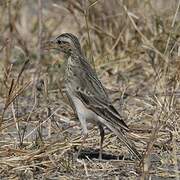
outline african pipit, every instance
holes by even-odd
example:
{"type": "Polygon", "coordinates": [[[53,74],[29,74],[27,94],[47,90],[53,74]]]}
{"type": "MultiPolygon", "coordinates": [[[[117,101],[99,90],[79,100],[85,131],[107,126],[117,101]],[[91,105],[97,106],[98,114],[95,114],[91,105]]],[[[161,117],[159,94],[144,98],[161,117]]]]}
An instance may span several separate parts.
{"type": "Polygon", "coordinates": [[[45,49],[54,49],[57,51],[64,53],[65,63],[65,85],[66,93],[74,110],[75,111],[82,126],[84,136],[83,140],[84,142],[88,134],[87,122],[95,123],[99,127],[101,139],[100,144],[100,159],[102,156],[102,148],[104,137],[104,131],[103,126],[105,126],[111,130],[127,147],[130,151],[139,160],[141,160],[141,156],[136,149],[133,143],[128,140],[126,134],[129,130],[129,129],[116,109],[115,109],[110,101],[105,89],[100,81],[97,76],[96,72],[92,69],[90,65],[87,61],[82,52],[80,44],[77,38],[73,34],[65,33],[45,43],[44,46],[45,49]]]}

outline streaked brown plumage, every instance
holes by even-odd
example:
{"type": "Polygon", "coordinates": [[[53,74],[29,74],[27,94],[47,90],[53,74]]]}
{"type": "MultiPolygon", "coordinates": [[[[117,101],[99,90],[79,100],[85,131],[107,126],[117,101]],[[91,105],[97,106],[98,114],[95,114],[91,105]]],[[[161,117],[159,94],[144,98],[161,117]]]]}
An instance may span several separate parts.
{"type": "Polygon", "coordinates": [[[114,107],[110,101],[105,89],[99,80],[95,72],[87,61],[82,52],[80,44],[77,38],[73,35],[69,33],[64,33],[54,39],[49,41],[44,45],[46,49],[54,49],[60,52],[63,52],[65,56],[65,62],[66,66],[65,71],[65,82],[66,92],[69,99],[71,103],[73,108],[77,114],[82,126],[84,134],[84,139],[86,138],[88,133],[87,126],[87,121],[97,124],[100,130],[101,139],[100,148],[100,157],[102,157],[102,147],[104,136],[104,131],[103,126],[106,126],[108,128],[125,144],[132,154],[134,154],[138,160],[141,160],[141,156],[136,149],[133,143],[127,139],[126,134],[129,130],[128,126],[125,123],[120,115],[114,107]]]}

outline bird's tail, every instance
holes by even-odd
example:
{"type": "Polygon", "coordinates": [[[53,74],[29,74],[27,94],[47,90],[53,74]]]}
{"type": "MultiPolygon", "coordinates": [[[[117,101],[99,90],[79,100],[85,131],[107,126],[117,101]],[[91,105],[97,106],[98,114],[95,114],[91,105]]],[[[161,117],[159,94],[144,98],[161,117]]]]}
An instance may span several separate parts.
{"type": "Polygon", "coordinates": [[[105,122],[107,123],[105,125],[119,138],[127,147],[132,154],[140,161],[141,161],[142,157],[138,151],[137,150],[135,146],[127,137],[125,133],[126,132],[123,132],[122,128],[118,126],[118,127],[109,123],[105,122]]]}
{"type": "Polygon", "coordinates": [[[138,151],[137,150],[133,142],[130,141],[127,137],[125,133],[121,130],[117,131],[117,130],[114,132],[118,137],[127,147],[132,154],[140,161],[141,161],[142,157],[138,151]]]}

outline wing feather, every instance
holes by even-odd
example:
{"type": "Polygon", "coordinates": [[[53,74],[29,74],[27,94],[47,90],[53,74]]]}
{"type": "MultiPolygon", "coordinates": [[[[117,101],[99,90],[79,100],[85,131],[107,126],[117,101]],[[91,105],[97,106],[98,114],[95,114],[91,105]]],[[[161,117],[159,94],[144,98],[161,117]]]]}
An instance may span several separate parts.
{"type": "Polygon", "coordinates": [[[103,118],[107,121],[113,125],[118,125],[123,129],[127,131],[130,129],[128,127],[120,115],[114,107],[110,101],[105,89],[99,80],[96,74],[96,73],[87,62],[82,60],[81,63],[81,68],[77,69],[73,68],[75,70],[77,78],[79,81],[78,83],[81,88],[75,88],[74,91],[75,91],[74,95],[81,99],[83,103],[86,107],[90,109],[94,112],[99,116],[103,118]]]}

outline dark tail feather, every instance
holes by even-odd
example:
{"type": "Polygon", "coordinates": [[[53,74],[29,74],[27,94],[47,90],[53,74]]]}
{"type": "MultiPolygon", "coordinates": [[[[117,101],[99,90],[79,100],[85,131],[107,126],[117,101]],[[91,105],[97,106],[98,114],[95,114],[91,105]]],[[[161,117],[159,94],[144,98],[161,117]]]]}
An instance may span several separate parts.
{"type": "Polygon", "coordinates": [[[105,126],[106,125],[117,137],[118,135],[118,137],[127,147],[132,154],[140,161],[142,158],[142,157],[135,147],[135,146],[126,136],[125,132],[123,132],[123,130],[119,127],[114,127],[108,123],[106,122],[105,126]]]}
{"type": "Polygon", "coordinates": [[[115,133],[118,137],[127,147],[132,154],[140,161],[141,161],[142,157],[138,151],[137,150],[133,142],[132,142],[127,138],[125,133],[121,131],[118,131],[117,135],[115,131],[115,133]]]}

